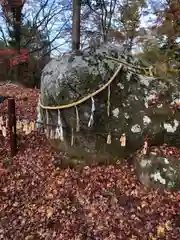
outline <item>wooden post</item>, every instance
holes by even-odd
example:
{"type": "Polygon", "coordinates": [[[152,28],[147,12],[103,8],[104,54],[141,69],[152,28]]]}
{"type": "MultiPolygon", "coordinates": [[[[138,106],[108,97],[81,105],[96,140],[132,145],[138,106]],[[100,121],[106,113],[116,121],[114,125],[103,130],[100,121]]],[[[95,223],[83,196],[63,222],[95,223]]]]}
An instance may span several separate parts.
{"type": "Polygon", "coordinates": [[[81,15],[81,1],[79,0],[73,0],[72,3],[73,7],[72,22],[72,51],[76,53],[80,50],[80,31],[81,15]]]}
{"type": "Polygon", "coordinates": [[[14,157],[16,155],[17,149],[17,144],[16,127],[16,121],[15,104],[15,99],[11,98],[9,98],[8,101],[8,123],[10,135],[10,143],[11,153],[11,157],[14,157]]]}

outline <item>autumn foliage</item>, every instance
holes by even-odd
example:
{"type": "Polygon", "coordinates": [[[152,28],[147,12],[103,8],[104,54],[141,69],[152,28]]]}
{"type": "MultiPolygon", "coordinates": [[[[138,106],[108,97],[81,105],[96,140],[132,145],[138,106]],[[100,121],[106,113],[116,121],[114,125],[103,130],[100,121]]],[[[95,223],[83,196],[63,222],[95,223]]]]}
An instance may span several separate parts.
{"type": "Polygon", "coordinates": [[[0,52],[1,59],[3,59],[4,57],[4,59],[8,58],[9,59],[9,63],[11,67],[14,66],[15,66],[23,62],[28,62],[29,58],[28,54],[28,50],[26,49],[22,49],[20,50],[20,54],[17,54],[16,50],[10,49],[1,49],[0,52]]]}
{"type": "MultiPolygon", "coordinates": [[[[61,153],[55,153],[50,147],[48,142],[43,134],[34,132],[26,136],[19,136],[18,140],[19,146],[19,150],[17,156],[11,159],[8,153],[9,149],[8,140],[1,137],[0,142],[0,212],[0,238],[6,240],[37,240],[39,239],[54,240],[97,239],[107,240],[116,239],[145,239],[149,240],[161,239],[178,240],[180,235],[180,199],[178,193],[162,192],[145,189],[137,180],[134,168],[125,163],[106,166],[87,166],[79,169],[61,168],[55,169],[52,163],[55,158],[67,160],[61,153]]],[[[16,109],[17,115],[32,120],[36,118],[36,106],[39,93],[38,90],[32,90],[13,85],[5,85],[0,87],[0,95],[14,96],[16,100],[16,109]]],[[[0,106],[0,115],[6,114],[7,101],[4,101],[0,106]]]]}

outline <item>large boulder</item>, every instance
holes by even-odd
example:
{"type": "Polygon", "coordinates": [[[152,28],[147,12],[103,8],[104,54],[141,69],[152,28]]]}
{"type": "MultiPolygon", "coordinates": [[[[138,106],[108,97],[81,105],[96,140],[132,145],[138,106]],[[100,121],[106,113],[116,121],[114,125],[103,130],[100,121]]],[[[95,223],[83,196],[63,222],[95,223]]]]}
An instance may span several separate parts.
{"type": "Polygon", "coordinates": [[[46,65],[42,73],[41,80],[41,94],[40,101],[43,106],[58,106],[67,105],[64,109],[59,110],[46,110],[38,105],[38,121],[42,121],[50,125],[47,130],[48,137],[53,145],[60,150],[63,150],[73,155],[84,156],[113,156],[124,157],[131,154],[143,146],[145,137],[148,134],[150,144],[161,144],[165,142],[171,145],[180,146],[180,134],[178,135],[180,128],[179,122],[180,118],[180,113],[178,109],[179,97],[179,84],[168,79],[157,79],[153,77],[144,75],[145,73],[138,68],[136,62],[132,59],[127,62],[126,57],[116,48],[107,44],[95,49],[91,48],[86,49],[79,55],[67,54],[63,56],[58,60],[52,60],[46,65]],[[110,85],[93,97],[75,106],[69,107],[68,104],[75,102],[94,92],[106,84],[116,71],[122,63],[120,71],[110,85]],[[120,139],[123,133],[126,135],[126,147],[121,146],[120,139]],[[56,126],[62,124],[63,128],[59,127],[59,136],[54,137],[53,132],[57,131],[56,126]]]}

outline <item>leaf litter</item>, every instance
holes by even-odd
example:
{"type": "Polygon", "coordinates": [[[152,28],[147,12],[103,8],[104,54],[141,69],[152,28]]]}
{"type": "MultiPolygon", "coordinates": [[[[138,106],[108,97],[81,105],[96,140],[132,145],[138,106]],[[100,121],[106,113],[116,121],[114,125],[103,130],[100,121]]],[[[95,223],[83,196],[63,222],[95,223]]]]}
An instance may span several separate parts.
{"type": "MultiPolygon", "coordinates": [[[[48,142],[43,134],[33,132],[21,138],[19,150],[16,156],[12,160],[8,156],[9,150],[8,137],[5,139],[0,139],[0,239],[7,240],[37,240],[41,239],[50,240],[62,240],[95,239],[99,240],[130,239],[167,239],[171,240],[180,238],[180,200],[179,193],[153,191],[147,189],[141,185],[137,180],[134,169],[125,163],[121,165],[97,166],[86,166],[80,171],[68,168],[64,169],[55,169],[51,161],[56,154],[50,147],[48,142]],[[8,167],[3,168],[5,161],[9,163],[8,167]]],[[[16,97],[17,113],[25,118],[35,120],[36,116],[36,106],[39,92],[38,90],[26,89],[12,85],[5,85],[0,88],[0,93],[16,97]]],[[[0,114],[5,114],[7,103],[6,99],[0,106],[0,114]]]]}

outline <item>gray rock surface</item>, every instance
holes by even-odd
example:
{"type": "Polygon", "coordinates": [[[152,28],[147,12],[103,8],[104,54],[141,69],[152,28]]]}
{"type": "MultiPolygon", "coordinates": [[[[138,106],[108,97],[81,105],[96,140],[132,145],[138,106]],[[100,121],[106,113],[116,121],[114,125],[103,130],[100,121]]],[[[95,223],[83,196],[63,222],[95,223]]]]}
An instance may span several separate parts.
{"type": "MultiPolygon", "coordinates": [[[[58,149],[63,150],[76,156],[92,156],[96,155],[100,156],[117,156],[122,157],[127,156],[143,146],[145,135],[149,135],[149,140],[151,144],[161,144],[165,142],[175,146],[180,146],[179,124],[180,116],[179,110],[173,110],[172,108],[180,99],[179,92],[180,86],[176,83],[169,80],[164,80],[142,75],[145,73],[133,68],[137,63],[132,59],[128,66],[125,56],[122,55],[116,47],[105,45],[95,49],[87,49],[78,56],[71,54],[64,55],[61,59],[50,61],[45,67],[42,73],[41,80],[41,103],[46,106],[59,106],[74,102],[93,92],[105,84],[117,69],[121,61],[125,63],[118,75],[110,85],[110,92],[107,88],[100,93],[77,106],[65,109],[59,111],[60,117],[59,123],[63,125],[63,138],[54,140],[50,133],[48,135],[52,144],[58,149]],[[120,138],[124,132],[126,135],[126,147],[121,147],[120,138]],[[108,93],[110,93],[109,103],[110,103],[110,115],[107,114],[108,102],[108,93]],[[111,136],[111,143],[107,145],[107,140],[109,133],[111,136]],[[77,122],[79,123],[80,131],[76,132],[77,122]],[[117,60],[111,59],[111,57],[117,60]]],[[[46,111],[38,107],[38,118],[45,123],[48,116],[48,124],[58,125],[58,110],[50,110],[46,111]]],[[[50,130],[56,131],[56,127],[52,126],[50,130]]]]}
{"type": "Polygon", "coordinates": [[[173,190],[177,191],[180,190],[180,164],[179,160],[178,160],[168,157],[148,156],[150,157],[145,157],[140,159],[136,159],[136,167],[137,175],[141,183],[147,187],[157,188],[164,189],[173,190]]]}

